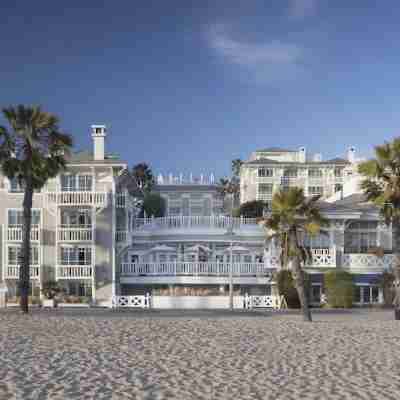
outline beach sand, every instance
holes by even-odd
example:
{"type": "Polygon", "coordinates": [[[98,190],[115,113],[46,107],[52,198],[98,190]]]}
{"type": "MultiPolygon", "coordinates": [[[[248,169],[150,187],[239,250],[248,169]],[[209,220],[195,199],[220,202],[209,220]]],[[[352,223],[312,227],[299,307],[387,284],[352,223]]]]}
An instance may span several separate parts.
{"type": "Polygon", "coordinates": [[[169,399],[244,399],[389,399],[398,400],[400,393],[400,321],[393,321],[393,311],[362,311],[314,314],[314,323],[305,323],[295,314],[204,312],[187,311],[142,312],[35,310],[28,316],[21,315],[17,310],[0,311],[0,399],[49,399],[53,400],[62,399],[144,399],[148,400],[169,399]]]}

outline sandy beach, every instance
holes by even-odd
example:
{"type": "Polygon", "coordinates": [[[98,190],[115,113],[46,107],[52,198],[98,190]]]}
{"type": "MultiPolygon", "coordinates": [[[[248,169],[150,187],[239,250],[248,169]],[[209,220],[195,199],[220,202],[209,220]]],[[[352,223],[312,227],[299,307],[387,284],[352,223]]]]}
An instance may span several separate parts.
{"type": "Polygon", "coordinates": [[[69,399],[152,399],[272,399],[398,399],[400,391],[400,322],[392,321],[392,311],[359,311],[315,314],[313,324],[303,323],[297,315],[274,315],[270,313],[186,312],[137,312],[36,310],[26,317],[15,310],[0,311],[0,399],[69,399]]]}

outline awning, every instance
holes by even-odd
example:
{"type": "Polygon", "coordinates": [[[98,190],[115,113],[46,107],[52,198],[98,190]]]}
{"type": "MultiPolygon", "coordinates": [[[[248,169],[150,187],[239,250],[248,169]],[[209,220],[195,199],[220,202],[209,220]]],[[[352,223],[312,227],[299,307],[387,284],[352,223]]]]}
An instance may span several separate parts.
{"type": "Polygon", "coordinates": [[[165,245],[157,245],[149,250],[148,252],[176,252],[177,250],[178,249],[165,245]]]}
{"type": "Polygon", "coordinates": [[[195,245],[186,249],[185,252],[186,253],[194,252],[196,253],[200,251],[207,252],[212,252],[212,250],[206,246],[197,244],[198,245],[195,245]]]}

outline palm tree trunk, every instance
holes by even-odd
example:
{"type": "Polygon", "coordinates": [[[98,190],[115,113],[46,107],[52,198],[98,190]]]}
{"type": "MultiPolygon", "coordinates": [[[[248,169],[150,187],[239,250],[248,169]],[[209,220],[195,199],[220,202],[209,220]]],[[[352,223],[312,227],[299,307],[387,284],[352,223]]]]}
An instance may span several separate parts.
{"type": "MultiPolygon", "coordinates": [[[[311,312],[309,307],[308,296],[305,286],[305,279],[304,272],[302,268],[300,263],[300,259],[298,255],[292,257],[292,272],[296,288],[299,298],[301,306],[303,316],[303,320],[307,322],[311,322],[312,320],[311,312]]],[[[289,239],[291,243],[290,249],[298,248],[297,241],[297,237],[296,232],[290,232],[289,239]]]]}
{"type": "Polygon", "coordinates": [[[396,218],[392,223],[392,230],[393,252],[394,256],[393,263],[392,267],[395,278],[394,286],[395,292],[395,297],[393,301],[393,304],[395,308],[395,319],[400,319],[400,219],[396,218]]]}
{"type": "Polygon", "coordinates": [[[30,282],[30,260],[31,256],[30,251],[31,215],[33,195],[33,191],[32,184],[27,182],[25,189],[24,195],[23,206],[23,232],[22,250],[22,261],[20,267],[19,281],[20,287],[20,306],[23,313],[28,313],[28,301],[30,282]]]}

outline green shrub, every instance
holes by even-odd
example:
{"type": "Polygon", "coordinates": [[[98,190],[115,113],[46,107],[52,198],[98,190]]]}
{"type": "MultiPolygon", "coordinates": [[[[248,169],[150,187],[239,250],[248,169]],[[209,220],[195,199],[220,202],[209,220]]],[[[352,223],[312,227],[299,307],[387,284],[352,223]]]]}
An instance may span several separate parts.
{"type": "MultiPolygon", "coordinates": [[[[288,308],[301,308],[299,297],[296,289],[294,285],[294,280],[291,271],[287,270],[280,270],[276,275],[276,280],[278,288],[279,295],[283,295],[286,301],[288,308]]],[[[309,290],[309,281],[308,276],[305,272],[305,288],[307,294],[309,290]]]]}
{"type": "Polygon", "coordinates": [[[329,307],[336,308],[351,308],[353,304],[354,288],[353,280],[351,274],[345,271],[331,271],[324,274],[324,282],[325,292],[327,299],[327,303],[329,307]]]}

